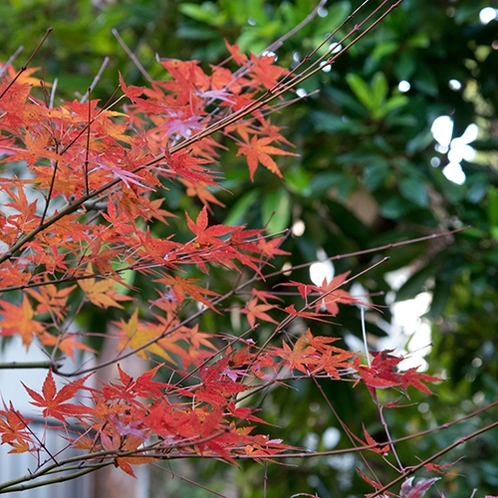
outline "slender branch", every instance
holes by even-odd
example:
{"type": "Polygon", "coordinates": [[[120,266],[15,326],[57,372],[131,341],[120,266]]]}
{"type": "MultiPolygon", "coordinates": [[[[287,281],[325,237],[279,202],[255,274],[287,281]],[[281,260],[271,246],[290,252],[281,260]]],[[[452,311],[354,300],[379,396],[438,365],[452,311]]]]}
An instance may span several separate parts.
{"type": "Polygon", "coordinates": [[[6,72],[13,62],[22,51],[24,48],[21,44],[18,48],[3,65],[0,69],[0,78],[2,78],[6,72]]]}
{"type": "Polygon", "coordinates": [[[24,65],[19,69],[16,75],[12,80],[6,87],[0,95],[0,99],[4,98],[3,97],[19,78],[23,72],[25,72],[32,60],[38,52],[43,44],[45,42],[49,35],[53,30],[53,28],[48,28],[45,35],[43,37],[24,65]]]}
{"type": "Polygon", "coordinates": [[[129,48],[124,41],[117,30],[113,27],[112,33],[118,41],[121,46],[125,51],[136,66],[144,77],[145,77],[150,84],[154,81],[147,72],[133,52],[129,48]]]}
{"type": "MultiPolygon", "coordinates": [[[[69,481],[85,475],[112,464],[114,462],[110,461],[105,463],[95,464],[73,473],[66,475],[37,482],[32,482],[27,484],[11,485],[9,484],[11,483],[19,481],[18,479],[4,483],[0,488],[0,494],[1,494],[19,491],[23,491],[53,484],[69,481]]],[[[31,474],[27,474],[26,478],[31,478],[31,474]]]]}
{"type": "Polygon", "coordinates": [[[91,88],[89,87],[87,91],[88,101],[88,116],[87,135],[85,155],[84,168],[85,192],[86,195],[88,195],[90,190],[89,187],[89,180],[88,175],[89,177],[88,168],[89,160],[90,138],[91,111],[91,88]]]}
{"type": "MultiPolygon", "coordinates": [[[[359,448],[356,444],[352,432],[343,420],[339,416],[339,415],[325,393],[322,387],[315,377],[316,376],[311,375],[312,380],[319,391],[331,411],[346,435],[351,443],[355,448],[359,448]]],[[[364,452],[360,452],[360,457],[366,466],[370,471],[375,476],[375,472],[366,459],[363,453],[364,452]]]]}
{"type": "Polygon", "coordinates": [[[309,14],[298,24],[288,32],[273,42],[264,49],[261,53],[262,54],[266,52],[273,52],[282,46],[285,41],[290,38],[313,20],[319,12],[326,4],[328,0],[321,0],[310,14],[309,14]]]}
{"type": "Polygon", "coordinates": [[[90,94],[94,89],[96,85],[100,79],[102,74],[110,60],[111,59],[107,56],[106,56],[100,68],[91,84],[89,88],[89,92],[84,94],[82,98],[80,99],[80,103],[85,103],[90,94]]]}
{"type": "Polygon", "coordinates": [[[57,362],[48,361],[28,362],[17,362],[0,362],[0,370],[5,369],[5,370],[18,369],[48,369],[59,368],[61,365],[57,362]]]}

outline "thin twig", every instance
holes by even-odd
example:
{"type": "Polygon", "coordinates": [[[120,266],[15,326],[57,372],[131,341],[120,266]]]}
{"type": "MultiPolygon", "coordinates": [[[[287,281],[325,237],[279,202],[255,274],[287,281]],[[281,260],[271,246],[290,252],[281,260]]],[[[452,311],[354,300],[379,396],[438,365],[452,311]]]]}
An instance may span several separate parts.
{"type": "Polygon", "coordinates": [[[17,362],[0,362],[0,370],[5,369],[3,370],[22,369],[51,369],[55,367],[59,367],[60,366],[57,362],[55,363],[51,361],[24,362],[17,362]]]}
{"type": "Polygon", "coordinates": [[[26,62],[18,71],[16,75],[12,80],[6,87],[0,95],[0,99],[4,98],[3,97],[8,91],[15,83],[24,71],[25,72],[32,60],[38,52],[43,44],[45,42],[49,35],[53,30],[53,28],[48,28],[44,36],[30,56],[26,62]]]}
{"type": "Polygon", "coordinates": [[[0,69],[0,78],[2,78],[3,77],[5,73],[19,54],[21,53],[24,48],[21,44],[18,48],[2,66],[0,69]]]}
{"type": "Polygon", "coordinates": [[[100,68],[91,84],[89,88],[89,92],[84,94],[82,98],[80,99],[80,103],[85,103],[90,94],[94,89],[107,65],[111,59],[107,56],[106,56],[100,68]]]}
{"type": "Polygon", "coordinates": [[[89,178],[88,168],[89,160],[90,138],[91,112],[91,88],[89,87],[87,91],[88,101],[88,114],[87,135],[84,166],[85,191],[85,195],[89,195],[90,190],[89,187],[89,178]]]}
{"type": "Polygon", "coordinates": [[[135,55],[129,48],[124,41],[117,30],[113,27],[112,33],[116,38],[122,47],[136,66],[144,77],[146,78],[149,83],[154,82],[152,78],[147,72],[135,55]]]}

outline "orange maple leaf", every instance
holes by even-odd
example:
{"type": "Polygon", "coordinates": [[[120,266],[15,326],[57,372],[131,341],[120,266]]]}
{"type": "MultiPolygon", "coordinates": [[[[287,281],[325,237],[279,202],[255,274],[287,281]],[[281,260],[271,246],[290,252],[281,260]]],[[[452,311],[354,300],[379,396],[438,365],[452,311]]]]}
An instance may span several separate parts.
{"type": "Polygon", "coordinates": [[[0,323],[1,330],[0,335],[5,336],[9,336],[17,334],[21,336],[24,345],[28,349],[34,336],[43,333],[44,328],[40,322],[33,320],[34,312],[28,297],[24,294],[22,303],[19,306],[5,301],[0,302],[2,319],[0,323]]]}
{"type": "Polygon", "coordinates": [[[23,453],[30,450],[30,446],[33,442],[33,438],[32,435],[27,428],[30,420],[23,417],[21,413],[14,409],[11,401],[9,409],[4,402],[4,410],[0,410],[0,424],[1,444],[8,444],[13,447],[8,453],[23,453]]]}
{"type": "Polygon", "coordinates": [[[254,327],[256,319],[257,318],[264,321],[274,323],[279,323],[269,315],[265,312],[271,309],[276,308],[276,306],[267,304],[257,304],[259,298],[255,297],[245,304],[245,308],[240,312],[247,315],[247,319],[251,327],[254,327]]]}
{"type": "Polygon", "coordinates": [[[201,247],[209,245],[219,245],[222,241],[218,238],[233,231],[234,227],[222,225],[215,225],[208,228],[208,221],[207,206],[204,206],[197,218],[195,224],[191,219],[187,213],[186,213],[188,228],[197,236],[196,243],[201,247]]]}
{"type": "MultiPolygon", "coordinates": [[[[24,68],[24,69],[16,81],[17,84],[27,83],[34,86],[41,86],[42,84],[46,87],[51,87],[52,85],[50,82],[43,81],[39,78],[32,77],[31,75],[38,71],[41,67],[35,67],[33,68],[24,68]]],[[[10,78],[14,79],[17,73],[11,64],[8,68],[8,73],[10,78]]]]}
{"type": "Polygon", "coordinates": [[[350,272],[349,271],[334,277],[328,284],[325,278],[322,285],[316,289],[324,296],[322,300],[317,300],[316,307],[316,311],[320,310],[322,304],[332,316],[336,316],[339,310],[338,303],[347,304],[356,304],[361,303],[347,292],[339,288],[346,279],[350,272]]]}
{"type": "Polygon", "coordinates": [[[276,163],[269,154],[278,155],[297,156],[297,154],[282,150],[276,147],[269,145],[274,139],[266,137],[260,138],[256,136],[252,136],[249,142],[241,143],[238,151],[237,156],[243,155],[247,157],[247,161],[251,179],[252,181],[259,162],[264,165],[267,169],[282,179],[282,175],[276,163]]]}
{"type": "Polygon", "coordinates": [[[72,285],[63,289],[59,288],[52,284],[39,287],[39,290],[31,289],[26,289],[27,294],[28,293],[39,302],[36,308],[36,313],[44,313],[51,312],[55,314],[60,320],[64,319],[65,310],[68,296],[76,287],[76,285],[72,285]]]}
{"type": "Polygon", "coordinates": [[[96,354],[96,350],[85,344],[78,341],[72,338],[76,335],[74,334],[65,334],[63,338],[56,336],[52,335],[48,332],[44,332],[40,337],[40,341],[42,345],[47,346],[55,346],[61,351],[66,354],[72,359],[74,360],[74,353],[76,349],[85,350],[96,354]]]}
{"type": "Polygon", "coordinates": [[[207,190],[208,186],[205,182],[190,182],[186,180],[180,178],[180,180],[187,188],[186,192],[189,197],[197,197],[208,209],[212,214],[212,210],[209,203],[216,204],[222,207],[225,207],[225,205],[215,197],[212,193],[207,190]]]}
{"type": "Polygon", "coordinates": [[[171,286],[174,294],[179,304],[183,304],[187,293],[194,299],[208,307],[214,311],[218,312],[208,299],[203,295],[219,296],[219,294],[211,290],[203,288],[193,284],[198,281],[198,279],[192,278],[183,278],[178,275],[172,276],[166,274],[163,278],[154,281],[171,286]]]}

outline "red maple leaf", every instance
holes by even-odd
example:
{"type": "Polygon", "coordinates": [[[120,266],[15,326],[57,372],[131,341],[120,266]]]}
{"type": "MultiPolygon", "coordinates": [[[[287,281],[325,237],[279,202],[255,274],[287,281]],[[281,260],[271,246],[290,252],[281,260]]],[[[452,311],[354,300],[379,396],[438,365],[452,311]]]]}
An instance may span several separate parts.
{"type": "Polygon", "coordinates": [[[439,382],[441,379],[422,373],[417,373],[417,367],[404,371],[397,370],[397,366],[405,357],[390,355],[390,351],[383,351],[381,352],[371,352],[374,357],[370,367],[365,365],[360,365],[360,357],[355,358],[354,365],[360,375],[361,378],[370,389],[380,388],[399,387],[407,394],[407,388],[411,385],[417,389],[427,394],[432,394],[432,391],[423,383],[430,382],[439,382]]]}
{"type": "Polygon", "coordinates": [[[252,85],[259,88],[261,86],[269,90],[274,87],[282,76],[288,73],[287,69],[274,65],[276,57],[275,55],[264,55],[259,57],[251,53],[251,60],[252,66],[249,75],[252,79],[252,85]]]}
{"type": "Polygon", "coordinates": [[[240,312],[247,315],[247,319],[251,327],[254,327],[257,318],[264,321],[274,323],[279,323],[269,315],[265,312],[277,307],[269,304],[257,304],[259,298],[255,297],[245,304],[245,308],[240,312]]]}
{"type": "Polygon", "coordinates": [[[186,214],[188,227],[196,236],[196,242],[201,248],[209,245],[220,245],[223,241],[219,238],[233,231],[233,227],[222,225],[215,225],[208,228],[208,221],[207,206],[204,206],[197,218],[195,224],[191,219],[187,212],[186,214]]]}
{"type": "Polygon", "coordinates": [[[77,405],[73,403],[67,403],[67,401],[75,397],[83,387],[86,380],[90,375],[69,383],[64,386],[58,391],[51,371],[49,370],[43,385],[41,394],[28,387],[22,383],[27,392],[33,400],[31,404],[38,407],[43,408],[43,415],[45,418],[51,416],[63,422],[66,422],[66,417],[70,416],[74,417],[78,417],[92,412],[91,408],[81,405],[77,405]]]}

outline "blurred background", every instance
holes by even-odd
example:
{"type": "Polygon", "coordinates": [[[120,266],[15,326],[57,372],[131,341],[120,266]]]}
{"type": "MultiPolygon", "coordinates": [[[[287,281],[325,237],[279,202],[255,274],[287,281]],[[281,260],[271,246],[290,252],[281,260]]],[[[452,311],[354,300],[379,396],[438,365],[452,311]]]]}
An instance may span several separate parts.
{"type": "MultiPolygon", "coordinates": [[[[470,413],[495,400],[498,386],[498,118],[498,4],[493,0],[405,0],[378,27],[344,55],[301,85],[296,95],[308,97],[275,113],[272,118],[300,156],[278,158],[284,181],[260,167],[251,183],[244,158],[237,158],[228,141],[219,161],[225,178],[217,197],[227,208],[214,207],[213,221],[257,227],[267,224],[271,232],[292,229],[284,248],[292,254],[275,262],[277,267],[319,260],[323,263],[291,273],[290,279],[313,282],[349,270],[356,274],[388,255],[391,259],[360,278],[349,290],[381,307],[382,312],[367,311],[367,327],[372,348],[389,348],[410,356],[404,367],[418,366],[445,379],[429,397],[413,391],[412,405],[385,413],[393,438],[434,427],[470,413]],[[427,241],[328,262],[327,258],[468,226],[468,230],[427,241]]],[[[12,63],[16,69],[22,65],[49,27],[55,28],[31,65],[41,68],[37,75],[56,85],[55,103],[81,98],[108,56],[109,60],[91,96],[105,103],[117,87],[119,70],[128,84],[147,85],[147,81],[111,32],[115,29],[153,79],[166,77],[156,58],[198,59],[206,70],[228,57],[224,40],[239,44],[242,51],[258,53],[292,29],[316,7],[317,1],[226,0],[186,2],[171,0],[12,0],[0,4],[0,60],[7,61],[22,45],[24,49],[12,63]]],[[[259,402],[264,418],[277,426],[268,428],[273,437],[283,437],[288,444],[319,450],[350,447],[350,443],[311,380],[293,389],[269,391],[259,402]]],[[[285,497],[297,493],[316,493],[322,498],[359,496],[372,490],[355,472],[360,462],[351,454],[268,466],[268,496],[285,497]]],[[[213,494],[171,477],[176,471],[227,496],[246,498],[261,496],[264,467],[243,461],[241,471],[217,462],[197,461],[150,467],[149,496],[206,497],[213,494]]],[[[464,456],[437,485],[440,491],[454,498],[495,494],[498,486],[497,430],[460,446],[436,463],[448,463],[464,456]]],[[[276,50],[279,65],[294,67],[361,3],[353,1],[329,1],[317,11],[317,17],[276,50]]],[[[324,380],[322,387],[343,421],[359,435],[362,422],[378,441],[384,437],[376,408],[366,390],[324,380]]],[[[496,409],[449,428],[397,446],[401,461],[412,466],[459,438],[496,419],[496,409]]],[[[314,322],[313,333],[338,336],[352,349],[360,349],[361,326],[357,307],[341,307],[337,327],[314,322]]],[[[172,186],[164,206],[169,211],[189,209],[193,202],[182,185],[172,186]]],[[[202,330],[241,332],[244,326],[228,315],[224,319],[205,315],[202,330]]],[[[373,465],[383,483],[397,475],[374,460],[373,465]]],[[[97,331],[102,317],[87,313],[80,320],[97,331]]],[[[178,220],[167,231],[185,232],[178,220]]],[[[159,224],[153,228],[157,236],[167,234],[159,224]]],[[[364,10],[371,10],[380,3],[371,1],[364,10]]],[[[268,288],[284,280],[267,281],[268,288]]]]}

